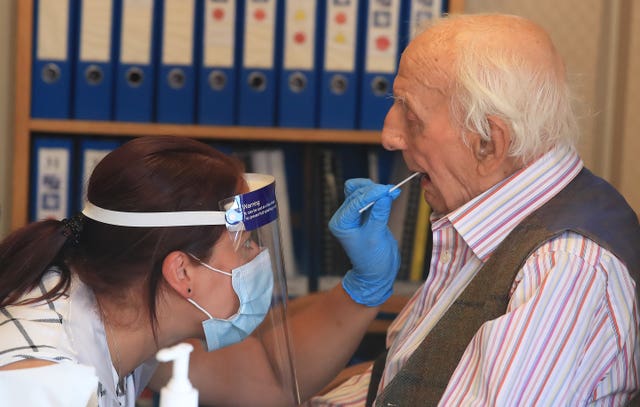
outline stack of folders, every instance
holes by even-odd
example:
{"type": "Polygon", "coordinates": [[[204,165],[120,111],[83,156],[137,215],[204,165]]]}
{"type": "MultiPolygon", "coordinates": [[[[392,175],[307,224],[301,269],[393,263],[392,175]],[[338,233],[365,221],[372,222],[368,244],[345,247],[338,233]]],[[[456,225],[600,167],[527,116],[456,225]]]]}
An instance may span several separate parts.
{"type": "Polygon", "coordinates": [[[215,125],[353,129],[381,129],[385,114],[392,102],[392,84],[401,51],[423,23],[440,15],[447,7],[447,0],[34,0],[32,90],[31,116],[35,118],[153,122],[215,125]]]}
{"type": "Polygon", "coordinates": [[[61,219],[69,217],[81,210],[85,203],[87,194],[86,187],[91,173],[102,158],[125,141],[124,139],[108,138],[81,138],[65,136],[42,134],[36,134],[32,141],[30,183],[29,216],[30,220],[53,219],[61,219]]]}

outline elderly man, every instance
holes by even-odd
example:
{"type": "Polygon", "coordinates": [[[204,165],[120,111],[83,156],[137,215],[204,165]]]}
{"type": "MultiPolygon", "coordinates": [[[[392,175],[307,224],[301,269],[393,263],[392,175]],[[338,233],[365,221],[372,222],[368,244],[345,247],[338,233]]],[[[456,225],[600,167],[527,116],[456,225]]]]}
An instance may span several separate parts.
{"type": "MultiPolygon", "coordinates": [[[[577,129],[562,61],[547,34],[539,26],[521,17],[502,15],[469,15],[443,19],[416,37],[403,52],[393,90],[395,101],[386,118],[381,141],[387,150],[400,150],[410,171],[422,172],[421,182],[424,198],[432,207],[433,250],[428,278],[389,328],[387,339],[388,352],[371,367],[312,401],[315,406],[357,406],[373,404],[383,406],[444,405],[511,406],[536,405],[626,405],[638,391],[640,357],[636,285],[640,262],[640,232],[637,216],[612,187],[586,170],[574,147],[577,129]]],[[[345,203],[332,219],[332,228],[350,256],[356,255],[341,220],[354,216],[353,209],[345,203]]],[[[365,192],[372,184],[361,181],[346,187],[348,197],[365,192]]],[[[375,250],[398,250],[382,230],[375,250]]],[[[351,225],[353,230],[367,226],[366,213],[359,224],[351,225]]]]}

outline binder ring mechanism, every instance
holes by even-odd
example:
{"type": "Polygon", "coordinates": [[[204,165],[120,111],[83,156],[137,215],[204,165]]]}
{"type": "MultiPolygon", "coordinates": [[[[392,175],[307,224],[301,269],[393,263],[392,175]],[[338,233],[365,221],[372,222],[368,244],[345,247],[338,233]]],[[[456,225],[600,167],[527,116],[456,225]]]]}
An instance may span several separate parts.
{"type": "Polygon", "coordinates": [[[175,68],[170,70],[167,76],[168,83],[171,88],[175,89],[179,89],[185,86],[186,80],[186,76],[183,70],[179,68],[175,68]]]}
{"type": "Polygon", "coordinates": [[[248,77],[248,84],[250,88],[257,92],[261,92],[265,90],[267,86],[267,80],[264,74],[260,72],[251,72],[248,77]]]}
{"type": "Polygon", "coordinates": [[[144,77],[144,73],[143,72],[140,68],[136,67],[132,67],[127,70],[126,75],[126,80],[128,84],[132,87],[137,87],[141,85],[143,81],[144,77]]]}
{"type": "Polygon", "coordinates": [[[60,79],[61,75],[61,71],[57,64],[53,63],[47,63],[42,69],[41,73],[41,77],[44,83],[51,84],[56,82],[60,79]]]}
{"type": "Polygon", "coordinates": [[[389,94],[390,84],[387,78],[381,76],[377,76],[372,79],[371,86],[373,94],[377,96],[384,96],[389,94]]]}
{"type": "Polygon", "coordinates": [[[335,74],[331,79],[330,84],[330,88],[331,92],[338,95],[342,95],[346,92],[348,85],[348,79],[344,76],[339,74],[335,74]]]}
{"type": "Polygon", "coordinates": [[[303,73],[299,72],[293,72],[289,77],[288,83],[291,91],[295,93],[300,93],[306,88],[307,84],[307,78],[303,73]]]}
{"type": "Polygon", "coordinates": [[[223,71],[219,70],[212,70],[208,76],[208,83],[211,89],[215,91],[220,91],[224,89],[226,85],[227,79],[226,75],[223,71]]]}
{"type": "Polygon", "coordinates": [[[100,66],[96,65],[89,65],[85,71],[85,78],[88,84],[93,85],[97,85],[101,83],[104,78],[103,72],[100,66]]]}

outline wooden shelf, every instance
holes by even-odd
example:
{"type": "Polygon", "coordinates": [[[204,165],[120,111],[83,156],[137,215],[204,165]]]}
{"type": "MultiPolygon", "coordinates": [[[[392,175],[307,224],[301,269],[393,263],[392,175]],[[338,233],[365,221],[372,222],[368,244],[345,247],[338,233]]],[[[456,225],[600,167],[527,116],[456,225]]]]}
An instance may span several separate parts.
{"type": "Polygon", "coordinates": [[[49,120],[39,119],[30,119],[28,127],[30,132],[94,135],[125,136],[174,135],[189,137],[222,140],[247,141],[267,141],[339,143],[380,144],[380,132],[376,131],[284,128],[278,127],[255,127],[187,125],[156,123],[139,123],[104,121],[49,120]]]}

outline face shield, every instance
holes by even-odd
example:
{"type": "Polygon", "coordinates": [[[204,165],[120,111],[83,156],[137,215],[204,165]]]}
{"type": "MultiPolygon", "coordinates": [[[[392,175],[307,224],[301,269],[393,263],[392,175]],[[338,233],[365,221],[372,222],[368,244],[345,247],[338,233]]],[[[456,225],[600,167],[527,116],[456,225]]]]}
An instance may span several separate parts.
{"type": "MultiPolygon", "coordinates": [[[[272,371],[285,393],[285,397],[290,398],[290,405],[300,404],[298,387],[292,359],[292,345],[286,317],[286,307],[287,293],[278,215],[278,208],[275,193],[275,180],[273,176],[247,173],[245,177],[249,191],[226,199],[219,203],[220,211],[144,212],[123,212],[107,210],[88,203],[82,211],[85,216],[97,221],[113,225],[131,227],[160,227],[214,225],[225,225],[228,236],[222,236],[229,253],[219,253],[223,256],[228,255],[233,257],[236,265],[231,272],[232,279],[235,272],[244,268],[251,268],[251,272],[243,274],[243,279],[252,279],[242,286],[252,285],[258,291],[264,293],[270,287],[271,295],[269,307],[264,318],[251,334],[251,340],[259,342],[272,371]]],[[[212,320],[219,327],[224,328],[219,324],[227,322],[232,323],[234,318],[244,312],[251,313],[251,295],[245,295],[249,300],[244,306],[242,288],[232,280],[234,288],[240,299],[240,308],[237,314],[228,321],[212,319],[203,322],[208,341],[207,326],[212,320]]]]}

